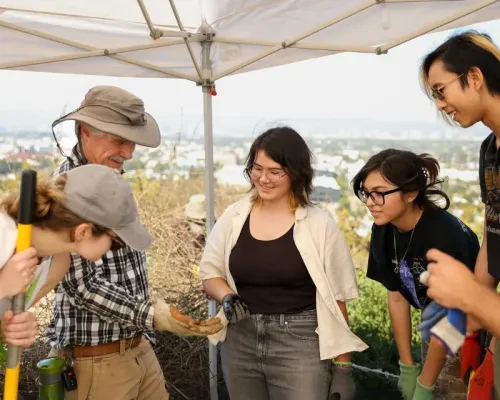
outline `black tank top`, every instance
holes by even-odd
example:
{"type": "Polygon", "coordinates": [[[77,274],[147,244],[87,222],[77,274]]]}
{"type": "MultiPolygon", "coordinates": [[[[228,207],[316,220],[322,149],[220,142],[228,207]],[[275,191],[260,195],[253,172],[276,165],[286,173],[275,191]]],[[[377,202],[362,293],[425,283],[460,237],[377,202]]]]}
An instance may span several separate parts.
{"type": "Polygon", "coordinates": [[[274,240],[264,241],[253,238],[250,232],[248,216],[237,242],[232,251],[229,260],[230,272],[234,279],[238,292],[248,306],[252,314],[291,314],[316,308],[316,288],[309,274],[293,239],[293,226],[282,236],[274,240]]]}

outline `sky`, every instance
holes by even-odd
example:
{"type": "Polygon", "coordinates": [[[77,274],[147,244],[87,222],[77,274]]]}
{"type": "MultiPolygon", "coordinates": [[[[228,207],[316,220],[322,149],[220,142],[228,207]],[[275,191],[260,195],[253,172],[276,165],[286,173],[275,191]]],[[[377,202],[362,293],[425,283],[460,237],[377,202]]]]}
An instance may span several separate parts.
{"type": "MultiPolygon", "coordinates": [[[[444,32],[417,38],[391,50],[386,55],[362,54],[340,54],[269,69],[241,74],[224,78],[217,83],[217,96],[213,98],[214,116],[219,116],[280,119],[293,117],[326,119],[337,118],[370,119],[386,121],[437,121],[438,117],[433,105],[421,90],[418,78],[418,70],[422,57],[446,39],[452,32],[444,32]]],[[[143,98],[148,112],[163,119],[180,120],[181,108],[186,118],[201,118],[203,111],[201,89],[191,82],[172,79],[142,79],[68,75],[11,71],[0,71],[0,84],[3,92],[0,98],[0,126],[29,126],[35,124],[39,127],[49,127],[50,121],[78,106],[88,89],[97,84],[108,84],[120,86],[143,98]]],[[[476,24],[474,28],[489,33],[496,42],[500,44],[500,22],[476,24]]]]}

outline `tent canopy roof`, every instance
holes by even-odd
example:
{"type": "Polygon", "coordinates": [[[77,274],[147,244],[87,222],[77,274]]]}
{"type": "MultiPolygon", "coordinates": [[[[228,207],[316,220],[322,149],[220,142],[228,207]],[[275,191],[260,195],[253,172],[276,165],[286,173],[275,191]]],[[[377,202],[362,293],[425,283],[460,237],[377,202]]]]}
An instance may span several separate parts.
{"type": "Polygon", "coordinates": [[[422,34],[464,26],[500,18],[500,0],[216,0],[85,0],[0,0],[0,40],[2,44],[0,55],[0,69],[7,69],[82,74],[136,77],[184,78],[197,82],[213,81],[227,75],[265,68],[348,51],[379,54],[422,34]],[[212,39],[210,54],[212,71],[201,69],[201,42],[212,39]]]}

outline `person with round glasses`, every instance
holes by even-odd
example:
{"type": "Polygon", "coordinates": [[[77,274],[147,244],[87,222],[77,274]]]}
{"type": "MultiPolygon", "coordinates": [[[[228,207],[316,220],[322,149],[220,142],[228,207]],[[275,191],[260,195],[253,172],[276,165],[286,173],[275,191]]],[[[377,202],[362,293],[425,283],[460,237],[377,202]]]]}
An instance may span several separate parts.
{"type": "MultiPolygon", "coordinates": [[[[430,52],[424,56],[420,69],[421,82],[426,95],[433,101],[437,109],[448,123],[468,129],[481,121],[490,131],[481,144],[479,151],[479,182],[481,190],[481,201],[485,204],[484,225],[484,235],[474,274],[475,278],[486,290],[497,291],[500,275],[500,160],[498,148],[500,143],[500,49],[488,34],[470,30],[453,35],[430,52]]],[[[493,337],[485,355],[478,343],[478,339],[485,330],[485,317],[475,314],[470,314],[467,323],[467,339],[462,348],[462,370],[474,369],[475,373],[469,383],[470,399],[478,399],[489,398],[492,391],[496,391],[495,398],[500,400],[500,341],[493,337]]],[[[433,285],[430,291],[435,295],[446,290],[456,291],[456,287],[450,287],[452,281],[432,279],[433,285]]],[[[452,263],[456,273],[467,276],[467,271],[457,263],[452,263]]],[[[480,301],[480,297],[467,298],[463,295],[462,302],[480,301]]],[[[460,292],[466,293],[465,285],[472,284],[469,280],[460,284],[460,292]]],[[[478,304],[478,309],[487,311],[484,304],[478,304]]],[[[447,268],[448,262],[441,262],[440,267],[447,268]]],[[[443,255],[439,255],[439,259],[448,259],[443,255]]]]}
{"type": "Polygon", "coordinates": [[[405,399],[414,400],[431,400],[434,395],[446,398],[457,393],[450,393],[451,387],[462,387],[459,391],[465,398],[466,388],[460,381],[460,363],[457,355],[447,360],[445,348],[437,338],[431,337],[430,341],[422,341],[422,366],[413,359],[411,348],[411,307],[422,310],[431,303],[426,288],[419,280],[420,274],[427,269],[428,262],[426,254],[429,249],[436,248],[446,252],[473,269],[479,249],[478,239],[472,230],[447,210],[450,204],[448,196],[438,188],[439,162],[428,154],[418,155],[410,151],[388,149],[372,156],[352,180],[354,193],[367,207],[374,221],[372,228],[367,273],[367,277],[381,283],[388,291],[388,304],[394,338],[399,352],[400,375],[398,385],[405,399]],[[452,376],[458,385],[445,385],[445,375],[452,376]],[[439,202],[440,198],[445,203],[442,208],[439,202]]]}
{"type": "Polygon", "coordinates": [[[256,138],[251,147],[246,162],[246,175],[252,185],[249,194],[225,210],[209,235],[200,264],[200,273],[206,293],[223,306],[218,315],[225,326],[224,330],[208,338],[215,344],[221,342],[222,369],[231,400],[303,400],[354,399],[354,386],[350,356],[352,351],[362,351],[368,347],[349,329],[347,303],[359,295],[355,270],[349,248],[342,232],[331,217],[310,201],[314,171],[311,164],[312,155],[304,139],[294,129],[276,126],[256,138]]]}

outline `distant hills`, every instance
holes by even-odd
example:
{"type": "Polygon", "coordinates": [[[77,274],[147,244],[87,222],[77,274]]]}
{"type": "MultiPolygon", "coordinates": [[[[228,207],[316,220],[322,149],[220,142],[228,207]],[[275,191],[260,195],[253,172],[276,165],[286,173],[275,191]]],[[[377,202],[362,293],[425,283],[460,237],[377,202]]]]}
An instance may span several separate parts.
{"type": "MultiPolygon", "coordinates": [[[[447,133],[458,138],[478,138],[486,136],[489,132],[487,128],[481,124],[465,130],[447,125],[436,116],[436,121],[393,121],[358,119],[338,119],[294,118],[280,117],[272,118],[253,116],[220,116],[214,115],[214,136],[234,137],[251,139],[270,127],[278,125],[289,125],[306,137],[361,137],[382,134],[394,136],[405,136],[413,134],[427,136],[433,134],[445,135],[447,133]]],[[[0,110],[0,136],[11,135],[19,132],[22,136],[44,132],[50,135],[50,127],[53,120],[58,117],[50,118],[46,115],[40,115],[35,110],[31,113],[20,115],[0,110]]],[[[180,115],[165,115],[155,116],[166,137],[175,137],[180,133],[181,138],[185,140],[199,139],[203,138],[203,124],[201,115],[184,115],[181,123],[180,115]]],[[[72,126],[67,122],[64,131],[72,133],[72,126]]]]}
{"type": "Polygon", "coordinates": [[[367,133],[384,132],[389,133],[396,136],[410,132],[420,132],[425,135],[435,132],[457,134],[455,135],[472,137],[476,136],[483,137],[488,134],[488,130],[483,124],[478,124],[471,128],[465,129],[451,126],[442,121],[438,121],[437,116],[435,122],[417,121],[391,121],[360,119],[315,119],[295,118],[257,119],[259,118],[216,117],[214,120],[214,131],[222,133],[226,136],[228,132],[234,132],[234,136],[239,136],[238,132],[245,132],[244,135],[253,134],[257,134],[274,125],[287,124],[296,129],[305,136],[342,136],[346,135],[353,136],[357,134],[362,135],[367,133]]]}

